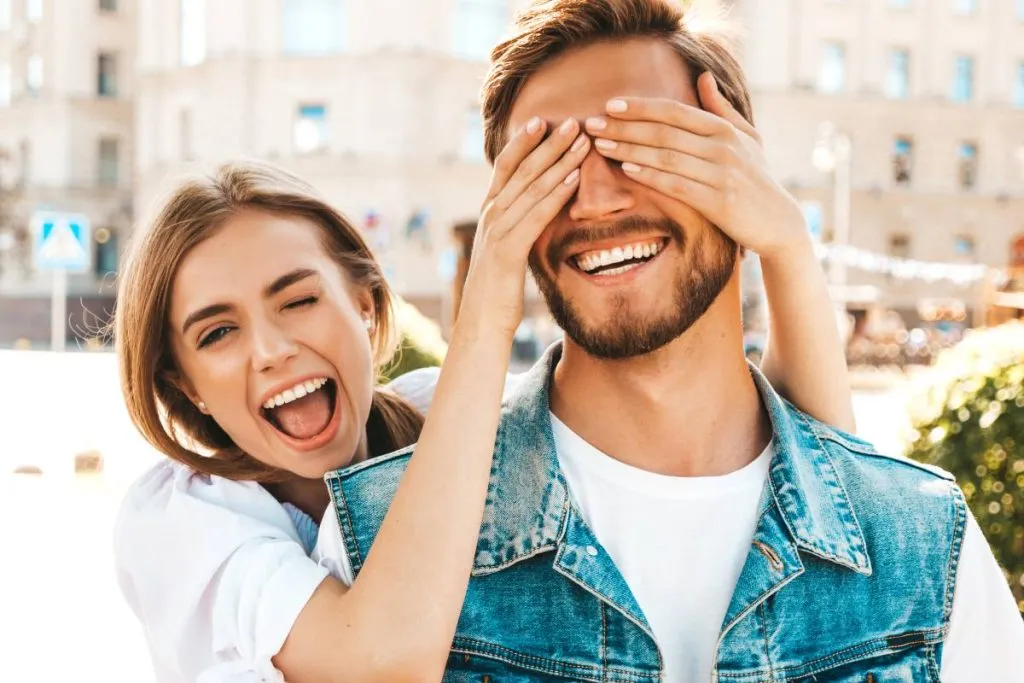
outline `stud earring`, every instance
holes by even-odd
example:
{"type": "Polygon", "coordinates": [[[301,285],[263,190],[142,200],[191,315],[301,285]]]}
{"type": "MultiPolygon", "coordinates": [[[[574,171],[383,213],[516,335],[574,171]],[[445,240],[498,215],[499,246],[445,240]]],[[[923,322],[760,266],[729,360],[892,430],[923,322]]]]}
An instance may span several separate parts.
{"type": "Polygon", "coordinates": [[[364,325],[367,331],[369,331],[373,329],[373,321],[369,318],[364,318],[364,325]]]}
{"type": "Polygon", "coordinates": [[[207,412],[207,408],[205,402],[201,401],[199,401],[197,405],[198,409],[202,412],[205,413],[207,412]]]}

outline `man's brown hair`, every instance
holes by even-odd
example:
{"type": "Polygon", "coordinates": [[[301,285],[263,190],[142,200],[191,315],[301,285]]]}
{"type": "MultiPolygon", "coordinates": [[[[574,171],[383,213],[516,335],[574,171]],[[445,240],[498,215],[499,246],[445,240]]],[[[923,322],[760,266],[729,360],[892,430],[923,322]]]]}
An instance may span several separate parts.
{"type": "Polygon", "coordinates": [[[511,36],[492,51],[490,68],[482,92],[486,156],[492,164],[506,143],[508,122],[514,102],[527,79],[550,60],[568,51],[601,41],[618,41],[639,38],[662,40],[678,53],[696,86],[696,80],[705,70],[712,73],[725,97],[747,121],[754,123],[749,94],[743,71],[733,51],[734,27],[723,21],[715,3],[699,2],[682,3],[676,0],[538,0],[516,18],[511,36]]]}

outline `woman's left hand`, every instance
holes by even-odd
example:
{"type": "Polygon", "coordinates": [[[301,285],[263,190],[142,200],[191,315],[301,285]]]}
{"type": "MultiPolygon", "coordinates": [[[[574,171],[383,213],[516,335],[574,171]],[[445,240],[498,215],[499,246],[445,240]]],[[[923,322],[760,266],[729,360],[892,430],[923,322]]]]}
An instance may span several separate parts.
{"type": "Polygon", "coordinates": [[[627,176],[693,208],[741,245],[752,250],[764,259],[773,259],[790,251],[791,247],[809,245],[809,236],[801,209],[793,197],[774,179],[769,171],[760,136],[754,127],[743,118],[720,92],[712,75],[706,71],[698,80],[698,92],[703,109],[667,99],[622,97],[609,101],[606,116],[586,120],[586,132],[595,138],[595,149],[605,157],[619,161],[627,176]]]}

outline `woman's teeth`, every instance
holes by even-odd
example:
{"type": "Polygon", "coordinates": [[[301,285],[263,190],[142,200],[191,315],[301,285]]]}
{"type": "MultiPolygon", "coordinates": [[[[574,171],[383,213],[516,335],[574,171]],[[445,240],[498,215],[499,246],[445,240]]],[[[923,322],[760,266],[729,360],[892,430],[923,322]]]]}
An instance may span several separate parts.
{"type": "Polygon", "coordinates": [[[297,384],[293,387],[285,390],[271,397],[263,404],[263,408],[269,410],[287,403],[294,401],[318,390],[324,386],[329,380],[325,377],[305,381],[297,384]]]}
{"type": "Polygon", "coordinates": [[[575,257],[576,265],[584,272],[591,273],[599,269],[618,264],[625,264],[620,267],[604,270],[601,274],[614,274],[628,270],[630,265],[639,265],[627,262],[638,260],[648,259],[658,254],[662,248],[662,241],[659,239],[611,249],[586,252],[575,257]]]}

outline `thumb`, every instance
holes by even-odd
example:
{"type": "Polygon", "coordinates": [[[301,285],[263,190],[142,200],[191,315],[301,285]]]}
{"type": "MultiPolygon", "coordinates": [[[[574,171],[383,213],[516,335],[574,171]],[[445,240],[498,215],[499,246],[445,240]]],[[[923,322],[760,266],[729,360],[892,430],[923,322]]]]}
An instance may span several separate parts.
{"type": "Polygon", "coordinates": [[[705,71],[698,79],[697,83],[699,96],[702,108],[728,121],[738,129],[757,140],[761,139],[756,130],[733,106],[725,96],[721,93],[716,80],[710,71],[705,71]]]}

